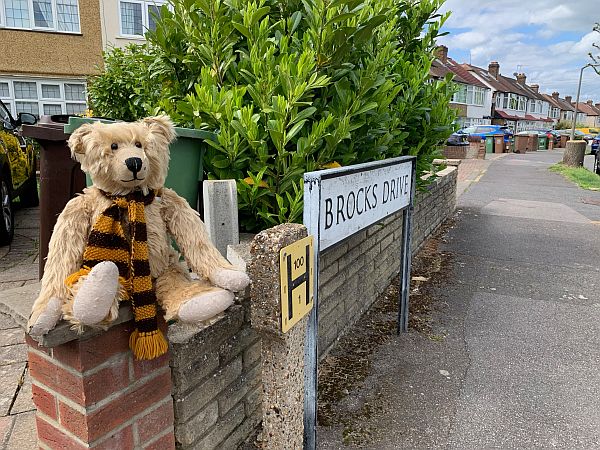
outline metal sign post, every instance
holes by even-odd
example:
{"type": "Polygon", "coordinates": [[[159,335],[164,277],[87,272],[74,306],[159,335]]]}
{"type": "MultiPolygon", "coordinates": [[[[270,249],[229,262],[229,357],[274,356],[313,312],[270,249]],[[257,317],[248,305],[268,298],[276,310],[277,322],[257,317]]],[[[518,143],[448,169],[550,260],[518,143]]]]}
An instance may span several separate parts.
{"type": "Polygon", "coordinates": [[[399,210],[404,210],[403,219],[403,236],[401,262],[402,285],[401,292],[398,329],[406,331],[408,320],[408,305],[411,258],[410,254],[411,220],[415,190],[416,156],[408,156],[346,167],[306,173],[304,177],[304,224],[307,228],[308,234],[314,236],[314,260],[312,265],[314,281],[314,305],[309,316],[305,346],[305,402],[304,425],[304,448],[311,450],[316,449],[317,390],[318,363],[318,318],[319,258],[320,252],[361,230],[384,219],[399,210]]]}

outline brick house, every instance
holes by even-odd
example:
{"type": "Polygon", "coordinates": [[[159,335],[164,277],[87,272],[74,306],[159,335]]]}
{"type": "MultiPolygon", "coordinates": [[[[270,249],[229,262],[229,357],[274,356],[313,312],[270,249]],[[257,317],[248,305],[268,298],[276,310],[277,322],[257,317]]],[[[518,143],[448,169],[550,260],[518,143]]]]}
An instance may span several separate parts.
{"type": "Polygon", "coordinates": [[[492,90],[492,123],[507,126],[516,132],[532,129],[539,129],[551,127],[554,120],[548,117],[550,106],[548,101],[539,91],[539,85],[534,84],[529,87],[526,83],[526,75],[521,73],[516,75],[516,79],[501,75],[498,62],[491,62],[487,70],[473,65],[463,64],[464,68],[492,90]]]}
{"type": "Polygon", "coordinates": [[[87,76],[95,72],[97,66],[102,64],[102,36],[99,1],[93,0],[0,0],[0,41],[4,43],[0,63],[0,98],[8,106],[12,113],[27,112],[37,115],[48,114],[75,114],[86,110],[85,80],[87,76]]]}
{"type": "Polygon", "coordinates": [[[474,76],[460,64],[448,56],[448,48],[445,46],[439,46],[436,51],[436,59],[433,61],[430,73],[432,77],[439,79],[444,77],[448,73],[453,73],[453,80],[457,85],[458,90],[454,95],[451,101],[450,106],[458,111],[458,116],[456,121],[461,127],[465,127],[475,125],[491,124],[492,90],[474,76]]]}
{"type": "Polygon", "coordinates": [[[589,100],[584,103],[582,102],[578,103],[577,110],[578,108],[578,123],[583,124],[588,127],[600,127],[600,103],[594,105],[593,100],[589,100]],[[584,115],[580,121],[580,113],[584,115]]]}

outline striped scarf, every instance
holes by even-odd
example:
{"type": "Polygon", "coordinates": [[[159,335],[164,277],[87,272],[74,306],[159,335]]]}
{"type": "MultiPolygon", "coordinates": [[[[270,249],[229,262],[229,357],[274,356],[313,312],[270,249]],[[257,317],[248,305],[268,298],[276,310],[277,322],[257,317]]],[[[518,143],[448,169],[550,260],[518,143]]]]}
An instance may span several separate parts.
{"type": "Polygon", "coordinates": [[[114,196],[104,193],[114,203],[103,211],[93,226],[84,252],[82,269],[66,279],[67,285],[72,286],[81,275],[85,275],[97,264],[104,261],[111,261],[118,267],[121,284],[124,288],[125,299],[131,300],[136,328],[130,337],[129,345],[137,359],[153,359],[167,352],[168,345],[157,324],[157,302],[150,271],[145,214],[145,205],[151,204],[155,197],[154,190],[145,196],[139,190],[124,196],[114,196]],[[128,213],[129,239],[125,235],[121,220],[125,213],[128,213]]]}

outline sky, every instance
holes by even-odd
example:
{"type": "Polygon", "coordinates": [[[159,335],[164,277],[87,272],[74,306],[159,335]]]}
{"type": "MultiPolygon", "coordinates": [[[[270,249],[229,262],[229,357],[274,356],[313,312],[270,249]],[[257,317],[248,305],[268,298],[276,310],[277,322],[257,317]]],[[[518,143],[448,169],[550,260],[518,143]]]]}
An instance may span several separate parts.
{"type": "MultiPolygon", "coordinates": [[[[438,39],[438,43],[448,46],[448,55],[458,62],[467,62],[487,69],[489,61],[499,61],[501,75],[512,77],[514,72],[524,72],[527,76],[527,84],[540,84],[540,92],[551,94],[557,90],[562,98],[570,94],[575,101],[580,68],[591,61],[587,53],[600,54],[600,50],[593,48],[592,43],[600,44],[600,33],[593,32],[594,22],[600,22],[600,0],[573,0],[569,1],[547,0],[446,0],[441,12],[453,11],[442,30],[450,33],[438,39]]],[[[583,77],[580,101],[591,99],[600,103],[600,76],[591,68],[586,68],[583,77]]]]}

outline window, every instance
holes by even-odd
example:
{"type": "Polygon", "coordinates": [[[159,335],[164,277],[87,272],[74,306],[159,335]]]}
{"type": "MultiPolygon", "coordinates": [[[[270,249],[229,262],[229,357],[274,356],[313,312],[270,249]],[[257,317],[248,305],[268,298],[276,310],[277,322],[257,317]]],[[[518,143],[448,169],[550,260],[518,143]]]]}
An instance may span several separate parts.
{"type": "Polygon", "coordinates": [[[31,113],[39,117],[41,113],[45,115],[64,114],[80,114],[87,109],[85,85],[84,81],[44,79],[40,80],[13,78],[0,78],[0,97],[10,110],[16,114],[23,112],[31,113]]]}
{"type": "Polygon", "coordinates": [[[6,98],[10,97],[9,84],[8,82],[0,82],[0,98],[6,98]]]}
{"type": "Polygon", "coordinates": [[[518,98],[517,94],[510,93],[509,95],[509,99],[508,108],[513,110],[517,110],[518,108],[518,98]]]}
{"type": "Polygon", "coordinates": [[[6,26],[10,27],[23,28],[29,28],[30,26],[28,0],[5,0],[5,7],[6,26]]]}
{"type": "Polygon", "coordinates": [[[483,106],[485,101],[485,88],[479,87],[475,87],[475,91],[474,104],[476,105],[483,106]]]}
{"type": "Polygon", "coordinates": [[[527,98],[523,96],[519,96],[518,103],[518,110],[521,111],[526,111],[527,98]]]}
{"type": "Polygon", "coordinates": [[[33,0],[34,21],[35,27],[48,28],[53,28],[53,23],[52,4],[50,0],[33,0]]]}
{"type": "Polygon", "coordinates": [[[41,85],[42,89],[42,98],[49,99],[59,99],[61,98],[60,89],[60,85],[56,84],[43,84],[41,85]]]}
{"type": "Polygon", "coordinates": [[[120,12],[121,34],[125,36],[137,36],[142,37],[147,29],[153,30],[156,29],[156,17],[160,17],[160,8],[164,2],[162,1],[129,0],[120,2],[120,12]]]}
{"type": "Polygon", "coordinates": [[[470,85],[466,87],[466,103],[470,105],[474,105],[483,106],[484,102],[484,89],[480,87],[470,85]]]}
{"type": "Polygon", "coordinates": [[[0,24],[3,14],[5,18],[4,26],[11,28],[16,28],[32,30],[76,33],[80,32],[78,0],[0,0],[0,24]]]}

